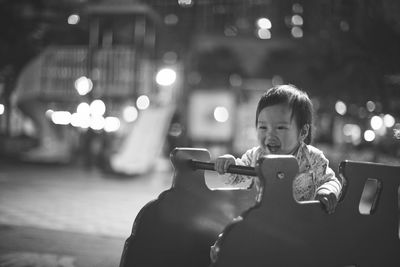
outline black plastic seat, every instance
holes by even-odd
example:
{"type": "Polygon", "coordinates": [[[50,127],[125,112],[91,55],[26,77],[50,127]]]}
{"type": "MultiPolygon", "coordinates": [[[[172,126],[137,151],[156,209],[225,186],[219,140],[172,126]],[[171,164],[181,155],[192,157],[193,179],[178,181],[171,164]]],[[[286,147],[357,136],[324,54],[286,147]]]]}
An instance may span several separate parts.
{"type": "Polygon", "coordinates": [[[256,191],[254,187],[248,190],[210,190],[206,185],[204,178],[204,170],[192,168],[191,160],[208,162],[210,158],[209,152],[204,149],[179,148],[174,150],[171,154],[171,159],[175,169],[173,184],[169,190],[165,191],[155,200],[149,203],[140,211],[135,220],[131,236],[126,241],[120,266],[125,267],[141,266],[152,267],[161,266],[182,267],[198,266],[204,267],[210,265],[210,248],[226,225],[256,203],[256,191]]]}
{"type": "Polygon", "coordinates": [[[319,202],[313,201],[297,203],[292,196],[292,182],[298,168],[295,158],[267,157],[261,159],[257,168],[264,178],[265,184],[261,203],[248,211],[241,221],[231,224],[226,228],[216,244],[216,258],[211,267],[262,266],[358,266],[400,266],[399,213],[399,201],[400,167],[373,163],[344,161],[340,164],[340,175],[348,181],[346,191],[334,214],[327,214],[319,202]],[[361,205],[369,202],[370,208],[368,212],[363,212],[361,205]],[[370,189],[364,190],[366,184],[370,185],[370,189]]]}

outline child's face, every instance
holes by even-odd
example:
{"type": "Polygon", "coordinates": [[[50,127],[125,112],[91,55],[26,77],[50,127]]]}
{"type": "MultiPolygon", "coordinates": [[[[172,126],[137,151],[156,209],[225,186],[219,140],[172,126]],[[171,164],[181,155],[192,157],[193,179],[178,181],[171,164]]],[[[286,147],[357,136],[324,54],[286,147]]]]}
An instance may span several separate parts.
{"type": "Polygon", "coordinates": [[[294,118],[291,118],[292,113],[290,107],[286,104],[278,104],[276,105],[268,106],[261,110],[259,114],[257,128],[257,138],[261,147],[263,148],[265,153],[278,154],[290,154],[294,152],[300,143],[300,132],[294,118]]]}

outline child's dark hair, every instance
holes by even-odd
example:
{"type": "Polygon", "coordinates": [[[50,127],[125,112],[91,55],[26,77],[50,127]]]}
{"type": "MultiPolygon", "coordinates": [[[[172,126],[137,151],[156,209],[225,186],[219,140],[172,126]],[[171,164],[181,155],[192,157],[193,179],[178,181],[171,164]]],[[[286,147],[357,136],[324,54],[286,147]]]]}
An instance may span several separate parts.
{"type": "Polygon", "coordinates": [[[281,85],[275,86],[271,88],[261,96],[260,100],[259,100],[256,112],[256,127],[258,123],[259,112],[266,107],[278,104],[287,104],[292,109],[292,113],[291,117],[295,118],[298,128],[301,129],[304,125],[309,124],[310,130],[309,128],[308,134],[304,141],[306,144],[310,144],[312,139],[313,106],[311,101],[307,94],[303,91],[299,89],[293,85],[290,84],[286,85],[281,85]]]}

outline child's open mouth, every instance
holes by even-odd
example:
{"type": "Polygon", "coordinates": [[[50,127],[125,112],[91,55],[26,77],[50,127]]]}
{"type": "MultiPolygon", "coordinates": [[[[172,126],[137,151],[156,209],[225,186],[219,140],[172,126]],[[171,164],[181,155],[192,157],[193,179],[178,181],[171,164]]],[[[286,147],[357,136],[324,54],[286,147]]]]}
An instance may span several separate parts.
{"type": "Polygon", "coordinates": [[[268,150],[272,153],[277,153],[279,151],[280,147],[279,145],[273,144],[268,144],[267,146],[268,150]]]}

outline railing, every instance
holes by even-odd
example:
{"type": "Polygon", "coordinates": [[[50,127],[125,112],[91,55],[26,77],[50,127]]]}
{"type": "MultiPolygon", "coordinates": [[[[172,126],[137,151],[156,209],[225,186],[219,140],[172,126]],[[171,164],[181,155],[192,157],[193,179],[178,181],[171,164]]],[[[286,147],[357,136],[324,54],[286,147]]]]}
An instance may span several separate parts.
{"type": "Polygon", "coordinates": [[[93,51],[91,63],[91,67],[89,69],[89,56],[87,47],[83,46],[77,46],[73,47],[52,47],[47,49],[40,57],[40,70],[36,70],[40,73],[40,94],[47,97],[68,100],[79,98],[75,88],[75,81],[80,77],[85,76],[91,78],[93,85],[93,97],[124,97],[132,94],[134,89],[135,75],[135,51],[127,47],[119,47],[103,49],[97,49],[93,51]]]}

